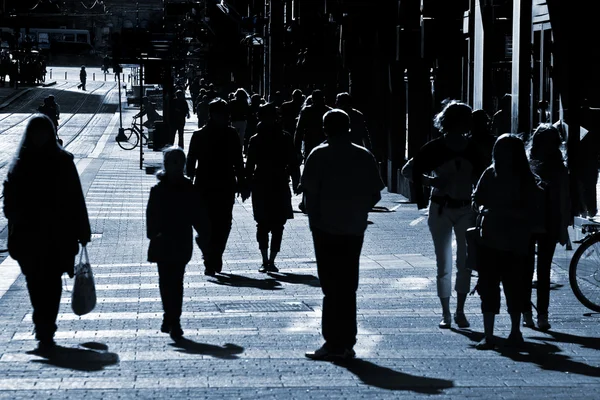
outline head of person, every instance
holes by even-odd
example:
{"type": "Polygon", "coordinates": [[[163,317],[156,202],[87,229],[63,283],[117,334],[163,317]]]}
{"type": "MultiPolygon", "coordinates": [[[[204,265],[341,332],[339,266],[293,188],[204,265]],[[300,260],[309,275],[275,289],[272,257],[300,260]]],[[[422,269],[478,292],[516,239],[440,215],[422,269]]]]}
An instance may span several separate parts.
{"type": "Polygon", "coordinates": [[[209,120],[212,124],[216,126],[223,127],[227,126],[229,122],[229,108],[228,103],[224,100],[220,98],[216,98],[210,102],[208,107],[209,115],[209,120]]]}
{"type": "Polygon", "coordinates": [[[261,95],[257,94],[253,94],[251,97],[251,104],[252,106],[257,108],[262,104],[264,104],[264,100],[261,95]]]}
{"type": "Polygon", "coordinates": [[[519,135],[507,133],[499,136],[494,145],[492,153],[493,163],[496,176],[509,178],[515,180],[520,178],[526,180],[534,177],[530,167],[525,148],[525,144],[519,135]]]}
{"type": "Polygon", "coordinates": [[[28,122],[21,140],[18,152],[18,158],[21,159],[26,158],[31,156],[35,157],[39,157],[52,154],[56,152],[60,149],[56,137],[56,133],[54,124],[46,115],[40,114],[35,114],[28,122]]]}
{"type": "Polygon", "coordinates": [[[475,136],[483,135],[491,133],[490,128],[491,130],[491,119],[485,110],[481,109],[477,109],[472,112],[472,124],[471,133],[475,136]]]}
{"type": "Polygon", "coordinates": [[[557,128],[552,125],[547,123],[542,123],[534,131],[529,142],[529,156],[531,163],[563,164],[564,160],[564,145],[560,133],[557,128]]]}
{"type": "Polygon", "coordinates": [[[350,94],[346,92],[341,92],[343,93],[339,93],[336,97],[336,107],[340,108],[341,109],[346,110],[351,107],[352,100],[350,94]]]}
{"type": "Polygon", "coordinates": [[[311,95],[312,99],[312,104],[319,106],[325,105],[325,97],[323,92],[319,89],[314,89],[311,95]]]}
{"type": "Polygon", "coordinates": [[[330,139],[336,139],[345,138],[350,139],[349,133],[350,129],[350,119],[347,113],[340,109],[334,109],[325,113],[323,117],[323,127],[325,135],[330,139]]]}
{"type": "Polygon", "coordinates": [[[258,112],[258,118],[261,122],[269,124],[275,122],[277,117],[277,113],[276,106],[272,103],[267,103],[260,106],[258,112]]]}
{"type": "Polygon", "coordinates": [[[54,95],[49,95],[47,98],[49,99],[50,103],[53,103],[51,104],[55,103],[55,99],[54,95]]]}
{"type": "Polygon", "coordinates": [[[174,145],[167,148],[163,150],[163,168],[157,175],[158,179],[170,178],[168,179],[183,177],[186,163],[186,158],[184,150],[178,146],[174,145]]]}
{"type": "Polygon", "coordinates": [[[81,69],[84,70],[87,68],[85,66],[81,66],[81,69]]]}
{"type": "Polygon", "coordinates": [[[184,99],[184,94],[182,90],[177,90],[176,95],[177,98],[180,99],[184,99]]]}
{"type": "Polygon", "coordinates": [[[499,109],[505,111],[510,111],[512,104],[512,98],[511,94],[506,93],[508,94],[504,94],[500,100],[499,105],[499,109]]]}
{"type": "Polygon", "coordinates": [[[549,106],[548,101],[544,100],[539,100],[537,104],[537,109],[541,111],[545,111],[547,110],[549,106]]]}
{"type": "Polygon", "coordinates": [[[441,133],[456,134],[464,134],[470,132],[472,125],[472,111],[471,107],[464,103],[456,100],[451,100],[446,102],[441,112],[436,115],[434,119],[434,125],[441,133]]]}
{"type": "Polygon", "coordinates": [[[292,93],[292,100],[296,102],[300,102],[304,101],[304,96],[303,92],[299,89],[295,89],[292,93]]]}
{"type": "Polygon", "coordinates": [[[249,102],[250,97],[246,90],[242,88],[238,88],[235,92],[234,94],[234,98],[237,100],[249,102]]]}

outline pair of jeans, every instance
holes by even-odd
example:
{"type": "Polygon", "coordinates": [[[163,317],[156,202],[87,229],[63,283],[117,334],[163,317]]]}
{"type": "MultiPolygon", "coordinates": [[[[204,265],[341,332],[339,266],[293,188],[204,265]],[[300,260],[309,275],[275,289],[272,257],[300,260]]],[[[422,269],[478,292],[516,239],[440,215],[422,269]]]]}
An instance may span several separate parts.
{"type": "Polygon", "coordinates": [[[523,308],[524,312],[532,312],[532,307],[531,299],[532,295],[532,283],[534,271],[537,267],[537,310],[538,314],[548,314],[550,291],[550,279],[552,262],[557,243],[556,239],[546,234],[539,234],[534,236],[534,240],[537,244],[537,266],[536,264],[536,257],[532,250],[529,257],[525,276],[524,277],[524,301],[523,308]]]}
{"type": "Polygon", "coordinates": [[[182,311],[183,296],[184,288],[184,277],[186,264],[176,264],[165,262],[158,262],[159,287],[164,311],[164,321],[170,324],[179,323],[182,311]]]}
{"type": "Polygon", "coordinates": [[[277,253],[280,251],[282,240],[285,222],[285,220],[281,221],[257,221],[257,231],[256,235],[257,241],[261,250],[269,248],[269,233],[271,233],[271,252],[275,252],[277,253]]]}
{"type": "Polygon", "coordinates": [[[437,274],[437,293],[440,298],[449,298],[451,294],[452,266],[452,233],[453,229],[456,237],[456,269],[455,292],[462,294],[467,294],[470,290],[471,273],[466,267],[466,230],[471,227],[475,226],[475,219],[476,215],[470,206],[458,208],[452,208],[431,202],[429,208],[428,226],[432,237],[436,256],[437,274]]]}
{"type": "Polygon", "coordinates": [[[56,321],[59,310],[62,290],[62,282],[60,273],[53,273],[37,274],[26,274],[27,287],[33,309],[33,315],[32,317],[36,333],[36,339],[43,341],[48,341],[52,339],[57,329],[56,321]]]}
{"type": "Polygon", "coordinates": [[[200,206],[200,213],[206,217],[204,223],[199,226],[200,246],[204,259],[205,269],[220,272],[222,268],[222,257],[226,247],[232,224],[232,215],[234,200],[234,192],[214,195],[202,195],[200,206]]]}
{"type": "Polygon", "coordinates": [[[359,276],[359,260],[365,235],[356,236],[350,235],[334,235],[313,227],[312,232],[314,244],[318,275],[324,296],[323,300],[322,321],[322,333],[325,340],[325,346],[332,351],[342,351],[346,349],[352,349],[356,343],[357,327],[357,319],[356,292],[358,288],[359,276]]]}

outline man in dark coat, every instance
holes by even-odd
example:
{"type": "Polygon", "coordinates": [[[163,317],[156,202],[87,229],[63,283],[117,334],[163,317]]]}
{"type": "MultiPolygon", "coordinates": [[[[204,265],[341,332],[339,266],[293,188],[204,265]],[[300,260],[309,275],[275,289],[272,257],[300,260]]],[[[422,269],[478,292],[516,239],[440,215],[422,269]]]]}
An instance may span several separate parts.
{"type": "Polygon", "coordinates": [[[248,196],[244,176],[244,167],[241,147],[238,134],[234,128],[229,125],[229,114],[227,102],[221,99],[215,99],[209,103],[209,120],[205,126],[194,132],[190,144],[186,168],[187,175],[191,178],[198,193],[200,214],[204,222],[200,224],[197,241],[203,254],[205,269],[205,275],[213,276],[222,270],[222,256],[226,246],[232,223],[232,213],[236,192],[241,193],[243,202],[248,196]]]}
{"type": "Polygon", "coordinates": [[[350,138],[353,143],[364,147],[370,151],[372,151],[372,146],[369,131],[363,114],[352,106],[352,99],[349,93],[345,92],[337,94],[336,98],[336,107],[345,111],[349,115],[351,127],[350,128],[350,138]]]}
{"type": "Polygon", "coordinates": [[[283,126],[283,128],[287,133],[294,134],[297,123],[297,120],[304,101],[304,96],[301,90],[295,89],[292,93],[292,100],[284,102],[281,106],[281,111],[283,126]]]}
{"type": "Polygon", "coordinates": [[[176,97],[173,102],[172,125],[171,144],[173,144],[176,135],[178,134],[178,146],[184,149],[184,133],[186,118],[189,119],[190,115],[188,103],[182,90],[177,90],[176,97]]]}
{"type": "Polygon", "coordinates": [[[83,89],[81,90],[86,91],[86,85],[87,73],[85,67],[86,66],[82,66],[80,72],[80,84],[76,87],[83,89]]]}
{"type": "Polygon", "coordinates": [[[301,155],[302,145],[304,145],[304,159],[306,159],[314,147],[322,143],[326,138],[323,129],[323,117],[325,113],[332,109],[324,103],[326,102],[322,90],[317,89],[312,92],[312,104],[306,107],[300,112],[294,138],[295,146],[297,153],[301,155]]]}

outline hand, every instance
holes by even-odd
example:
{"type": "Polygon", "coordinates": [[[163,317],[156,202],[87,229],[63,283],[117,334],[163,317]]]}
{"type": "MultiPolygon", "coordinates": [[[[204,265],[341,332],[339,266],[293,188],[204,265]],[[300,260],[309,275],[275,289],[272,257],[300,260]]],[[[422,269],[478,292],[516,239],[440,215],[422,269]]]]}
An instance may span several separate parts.
{"type": "Polygon", "coordinates": [[[303,190],[301,186],[299,185],[295,187],[293,191],[295,195],[299,195],[303,193],[303,190]]]}

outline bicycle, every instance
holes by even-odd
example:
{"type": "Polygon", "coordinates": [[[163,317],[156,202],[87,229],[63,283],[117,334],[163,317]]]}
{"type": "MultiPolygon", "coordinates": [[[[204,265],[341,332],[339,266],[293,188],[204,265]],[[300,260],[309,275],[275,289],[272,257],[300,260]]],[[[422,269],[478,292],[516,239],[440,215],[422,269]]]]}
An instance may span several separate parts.
{"type": "Polygon", "coordinates": [[[143,145],[148,145],[148,137],[145,132],[144,133],[137,122],[136,122],[138,118],[134,117],[131,127],[123,129],[124,135],[126,135],[119,140],[117,142],[120,147],[125,150],[131,150],[138,146],[141,136],[143,139],[143,145]]]}
{"type": "Polygon", "coordinates": [[[581,230],[585,237],[575,243],[580,243],[571,260],[569,267],[569,282],[572,290],[578,300],[585,306],[593,311],[600,312],[600,223],[588,220],[584,220],[581,224],[581,230]]]}

